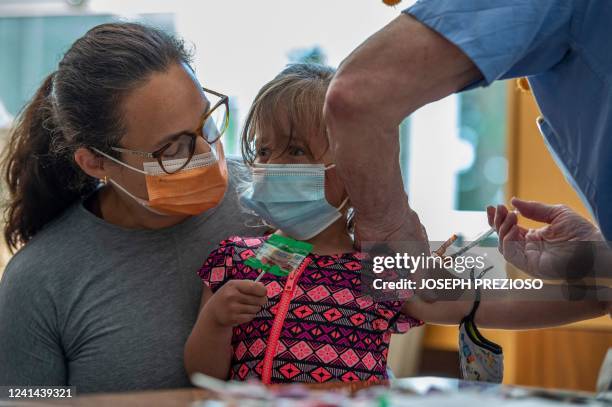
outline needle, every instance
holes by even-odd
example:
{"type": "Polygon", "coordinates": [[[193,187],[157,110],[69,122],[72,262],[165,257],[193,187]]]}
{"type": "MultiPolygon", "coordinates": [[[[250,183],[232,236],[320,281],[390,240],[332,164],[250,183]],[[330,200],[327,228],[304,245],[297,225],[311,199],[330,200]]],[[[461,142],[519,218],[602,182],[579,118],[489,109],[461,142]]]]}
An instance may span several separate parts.
{"type": "Polygon", "coordinates": [[[490,236],[495,232],[495,228],[491,227],[490,229],[486,231],[481,234],[473,241],[456,252],[448,256],[452,258],[453,258],[463,254],[464,253],[477,246],[490,236]]]}

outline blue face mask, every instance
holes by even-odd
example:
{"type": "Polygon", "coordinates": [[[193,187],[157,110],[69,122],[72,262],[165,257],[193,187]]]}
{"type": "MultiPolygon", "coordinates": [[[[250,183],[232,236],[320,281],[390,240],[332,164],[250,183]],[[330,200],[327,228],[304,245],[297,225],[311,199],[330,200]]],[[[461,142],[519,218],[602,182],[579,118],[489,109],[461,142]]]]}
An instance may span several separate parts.
{"type": "Polygon", "coordinates": [[[241,204],[258,214],[265,222],[281,230],[290,237],[300,240],[307,240],[320,233],[342,216],[339,210],[346,204],[348,198],[337,208],[329,204],[325,197],[325,171],[333,167],[320,164],[254,164],[252,168],[252,181],[247,190],[240,194],[240,200],[241,204]]]}

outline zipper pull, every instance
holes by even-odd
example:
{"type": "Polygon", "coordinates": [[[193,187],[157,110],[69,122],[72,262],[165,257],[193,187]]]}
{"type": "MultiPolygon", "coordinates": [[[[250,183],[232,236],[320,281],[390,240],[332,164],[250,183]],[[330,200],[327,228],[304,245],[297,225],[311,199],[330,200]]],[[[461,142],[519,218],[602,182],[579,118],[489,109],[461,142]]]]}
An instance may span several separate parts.
{"type": "Polygon", "coordinates": [[[284,288],[285,291],[292,291],[295,287],[296,282],[305,269],[312,261],[309,257],[306,257],[298,267],[291,272],[287,278],[284,288]]]}

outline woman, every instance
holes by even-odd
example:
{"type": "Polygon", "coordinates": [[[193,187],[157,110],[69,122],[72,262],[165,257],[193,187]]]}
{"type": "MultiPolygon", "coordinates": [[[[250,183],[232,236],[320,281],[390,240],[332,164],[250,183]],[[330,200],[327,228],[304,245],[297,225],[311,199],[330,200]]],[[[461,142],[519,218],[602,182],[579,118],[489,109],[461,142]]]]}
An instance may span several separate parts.
{"type": "Polygon", "coordinates": [[[50,74],[15,123],[3,163],[10,194],[6,214],[5,237],[11,249],[19,249],[6,268],[0,286],[0,385],[72,385],[80,393],[188,386],[189,382],[183,368],[183,346],[198,313],[202,287],[196,272],[216,243],[229,234],[247,232],[245,215],[239,210],[231,180],[239,169],[237,162],[225,161],[219,139],[227,124],[227,97],[202,88],[189,65],[189,57],[182,43],[161,31],[134,23],[98,25],[76,41],[63,57],[56,72],[50,74]]]}

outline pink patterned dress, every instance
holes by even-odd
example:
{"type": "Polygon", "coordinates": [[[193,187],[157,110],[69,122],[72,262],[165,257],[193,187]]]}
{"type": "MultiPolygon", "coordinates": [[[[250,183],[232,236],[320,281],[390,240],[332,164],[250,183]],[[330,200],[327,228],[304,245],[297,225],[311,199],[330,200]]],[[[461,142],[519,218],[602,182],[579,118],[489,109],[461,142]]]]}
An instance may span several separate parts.
{"type": "MultiPolygon", "coordinates": [[[[285,278],[267,274],[260,281],[267,286],[268,301],[253,321],[234,327],[232,340],[233,354],[229,379],[236,380],[258,379],[266,383],[350,381],[383,380],[387,378],[386,365],[391,333],[403,333],[423,322],[401,314],[401,301],[374,302],[369,296],[360,294],[360,276],[362,253],[357,252],[338,255],[309,255],[299,268],[285,278]]],[[[244,265],[244,260],[253,256],[266,238],[252,238],[230,237],[212,252],[198,273],[202,280],[214,292],[231,279],[255,279],[260,272],[244,265]]]]}

